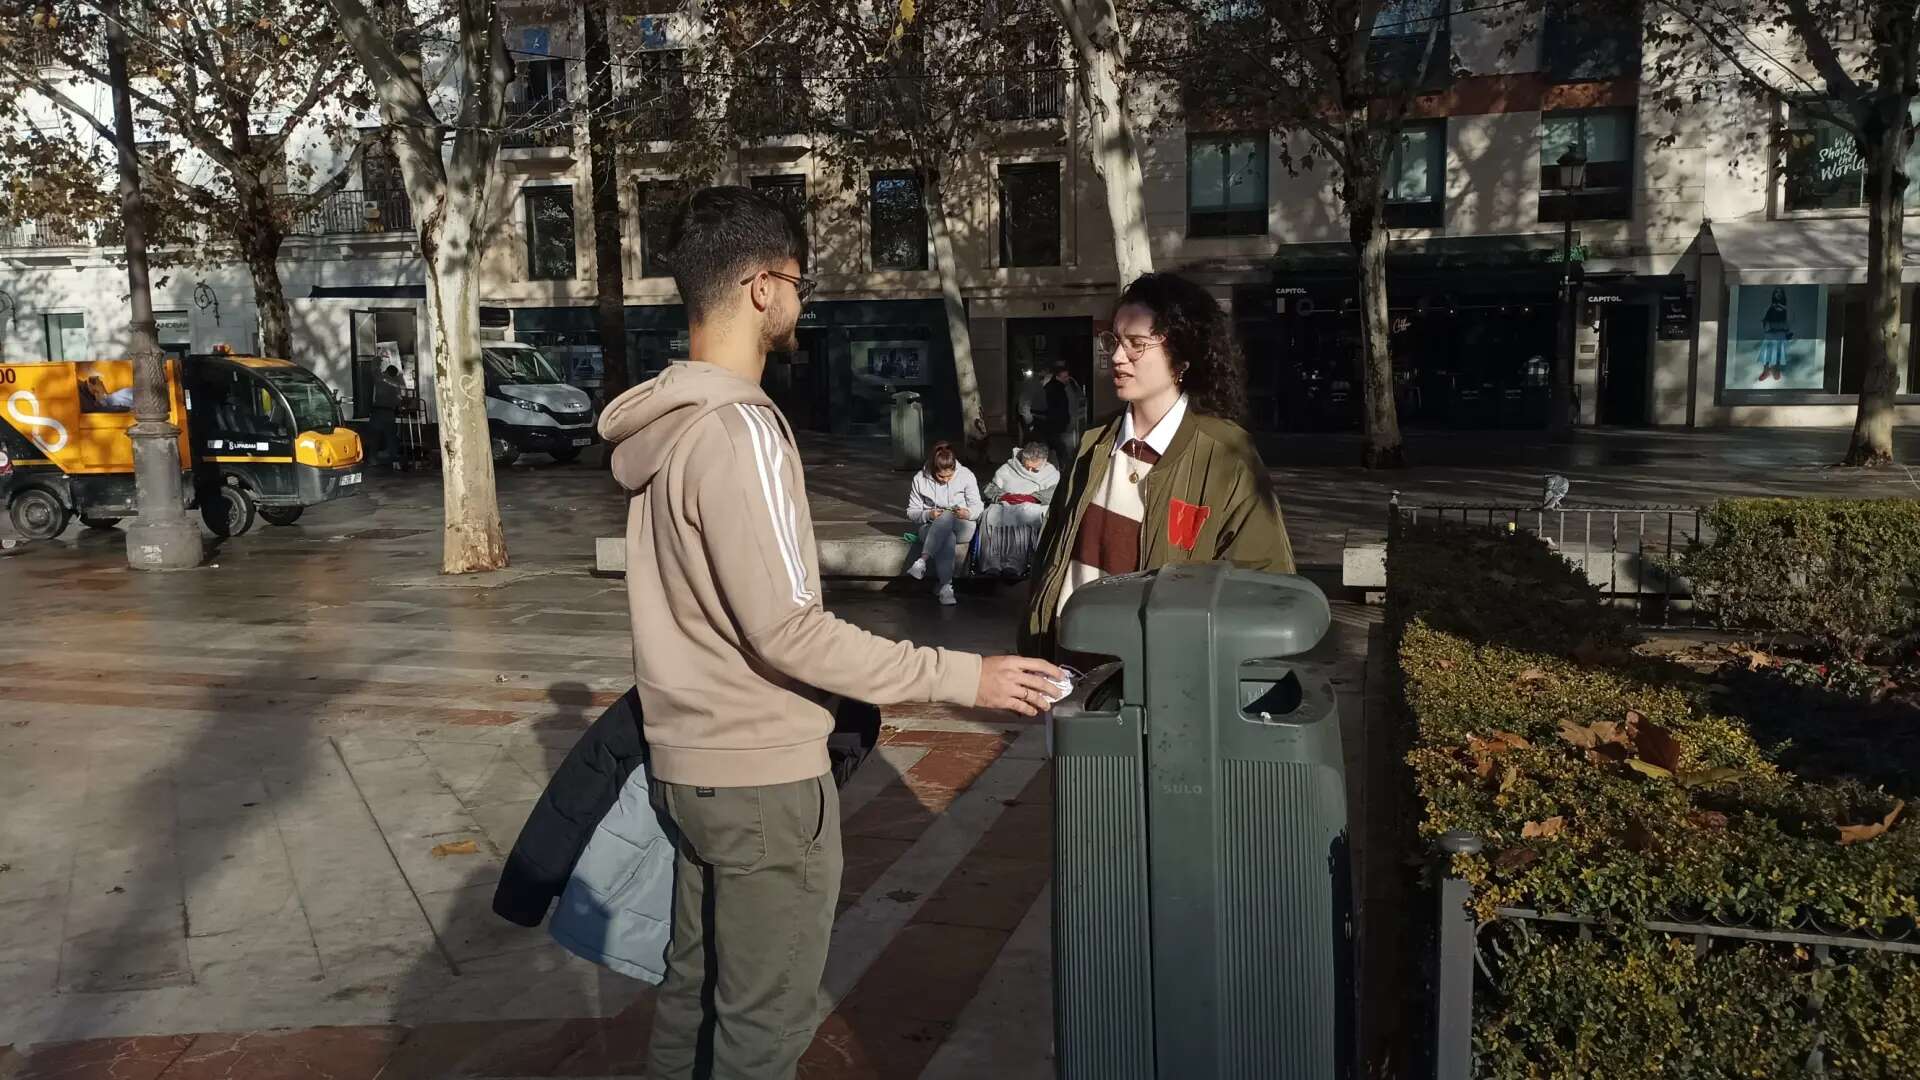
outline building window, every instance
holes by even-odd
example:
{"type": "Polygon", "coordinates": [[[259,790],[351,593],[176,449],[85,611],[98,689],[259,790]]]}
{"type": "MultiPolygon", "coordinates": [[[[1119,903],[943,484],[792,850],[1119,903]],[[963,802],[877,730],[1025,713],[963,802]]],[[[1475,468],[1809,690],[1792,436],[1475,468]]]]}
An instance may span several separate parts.
{"type": "MultiPolygon", "coordinates": [[[[1727,353],[1721,389],[1734,392],[1857,395],[1863,388],[1869,342],[1873,331],[1870,298],[1865,287],[1798,284],[1750,284],[1731,287],[1727,315],[1727,353]]],[[[1911,393],[1915,387],[1912,356],[1899,364],[1897,393],[1911,393]]]]}
{"type": "Polygon", "coordinates": [[[1376,83],[1389,85],[1446,86],[1451,80],[1450,10],[1448,0],[1382,0],[1375,18],[1369,46],[1369,60],[1376,83]],[[1429,49],[1429,34],[1434,37],[1429,49]]]}
{"type": "Polygon", "coordinates": [[[1540,143],[1540,176],[1539,221],[1554,222],[1632,218],[1633,196],[1634,113],[1628,109],[1548,114],[1543,116],[1540,143]],[[1571,150],[1586,161],[1582,186],[1578,192],[1566,190],[1560,159],[1571,150]]]}
{"type": "MultiPolygon", "coordinates": [[[[1787,212],[1857,209],[1865,206],[1866,163],[1856,139],[1847,131],[1804,106],[1788,109],[1779,163],[1782,176],[1782,205],[1787,212]]],[[[1920,208],[1920,183],[1910,183],[1903,198],[1907,209],[1920,208]]],[[[1920,140],[1909,151],[1906,164],[1909,176],[1920,166],[1920,140]]],[[[1920,119],[1920,104],[1909,114],[1920,119]]],[[[1841,107],[1828,102],[1829,111],[1841,107]]]]}
{"type": "Polygon", "coordinates": [[[646,278],[672,277],[672,271],[667,258],[670,242],[669,238],[674,216],[687,193],[685,182],[674,180],[643,182],[639,186],[639,204],[641,216],[641,277],[646,278]]]}
{"type": "MultiPolygon", "coordinates": [[[[750,178],[750,186],[756,191],[767,196],[787,209],[801,226],[802,235],[807,235],[806,180],[805,174],[783,174],[768,176],[758,176],[750,178]]],[[[799,261],[804,272],[808,265],[808,253],[803,250],[799,261]]]]}
{"type": "Polygon", "coordinates": [[[1445,121],[1436,121],[1407,125],[1401,131],[1388,161],[1385,177],[1384,224],[1390,228],[1440,228],[1444,222],[1445,154],[1445,121]]]}
{"type": "Polygon", "coordinates": [[[46,359],[50,361],[81,361],[93,359],[85,315],[78,313],[54,313],[43,316],[46,359]]]}
{"type": "Polygon", "coordinates": [[[1265,235],[1268,231],[1267,206],[1268,197],[1267,141],[1265,134],[1188,136],[1188,235],[1195,237],[1265,235]]]}
{"type": "Polygon", "coordinates": [[[1592,81],[1636,76],[1639,72],[1641,47],[1638,17],[1576,0],[1548,0],[1541,16],[1541,68],[1556,82],[1592,81]]]}
{"type": "Polygon", "coordinates": [[[528,276],[534,280],[565,280],[575,277],[576,241],[574,218],[573,188],[569,186],[544,186],[523,189],[528,245],[528,276]]]}
{"type": "Polygon", "coordinates": [[[681,50],[656,50],[643,51],[630,69],[633,81],[626,93],[628,105],[635,119],[634,131],[642,139],[652,141],[669,141],[681,133],[692,117],[692,105],[687,86],[681,50]]]}
{"type": "Polygon", "coordinates": [[[568,98],[566,61],[557,59],[522,60],[517,66],[516,80],[519,84],[519,103],[529,108],[545,107],[551,109],[563,107],[568,98]]]}
{"type": "Polygon", "coordinates": [[[888,172],[871,174],[870,180],[871,257],[874,270],[924,270],[928,268],[927,239],[929,233],[921,179],[913,173],[888,172]]]}
{"type": "Polygon", "coordinates": [[[1059,266],[1061,262],[1061,172],[1059,162],[1023,164],[1009,164],[1000,166],[1000,249],[1003,266],[1013,267],[1059,266]]]}

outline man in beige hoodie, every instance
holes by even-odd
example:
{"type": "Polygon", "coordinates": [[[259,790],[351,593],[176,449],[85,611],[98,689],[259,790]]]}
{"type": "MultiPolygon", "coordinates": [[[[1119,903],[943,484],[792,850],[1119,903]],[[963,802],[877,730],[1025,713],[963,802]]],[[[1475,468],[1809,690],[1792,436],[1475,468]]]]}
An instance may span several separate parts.
{"type": "Polygon", "coordinates": [[[693,362],[675,366],[611,403],[600,420],[618,481],[629,493],[627,580],[653,803],[676,847],[672,940],[650,1041],[650,1075],[657,1080],[718,1080],[782,1080],[791,1076],[821,1017],[819,992],[842,869],[838,802],[825,747],[834,722],[823,701],[833,694],[880,704],[929,700],[1034,714],[1046,706],[1058,669],[1040,660],[975,655],[881,639],[825,612],[802,469],[786,420],[759,387],[767,350],[794,348],[794,329],[813,282],[800,274],[806,241],[797,221],[777,204],[743,187],[701,189],[679,211],[671,229],[669,261],[688,314],[693,362]]]}

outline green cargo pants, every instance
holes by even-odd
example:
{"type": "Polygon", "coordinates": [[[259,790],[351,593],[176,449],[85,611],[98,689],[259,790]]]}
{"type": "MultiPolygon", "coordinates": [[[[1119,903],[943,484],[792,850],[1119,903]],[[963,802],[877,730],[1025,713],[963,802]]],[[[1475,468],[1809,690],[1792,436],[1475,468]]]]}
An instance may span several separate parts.
{"type": "Polygon", "coordinates": [[[843,868],[838,795],[830,774],[809,780],[761,787],[701,788],[654,782],[650,794],[676,850],[673,920],[666,978],[658,990],[649,1051],[649,1077],[656,1080],[789,1080],[823,1016],[820,988],[843,868]]]}

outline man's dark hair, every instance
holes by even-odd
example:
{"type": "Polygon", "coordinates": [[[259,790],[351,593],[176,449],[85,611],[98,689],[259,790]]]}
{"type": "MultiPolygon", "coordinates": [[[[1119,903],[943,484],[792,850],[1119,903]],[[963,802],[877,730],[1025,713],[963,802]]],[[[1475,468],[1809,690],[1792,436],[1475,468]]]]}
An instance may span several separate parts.
{"type": "Polygon", "coordinates": [[[690,325],[720,312],[743,278],[791,258],[804,265],[806,260],[806,236],[797,218],[784,206],[748,188],[737,186],[717,186],[696,190],[676,211],[669,232],[666,258],[685,306],[690,325]]]}

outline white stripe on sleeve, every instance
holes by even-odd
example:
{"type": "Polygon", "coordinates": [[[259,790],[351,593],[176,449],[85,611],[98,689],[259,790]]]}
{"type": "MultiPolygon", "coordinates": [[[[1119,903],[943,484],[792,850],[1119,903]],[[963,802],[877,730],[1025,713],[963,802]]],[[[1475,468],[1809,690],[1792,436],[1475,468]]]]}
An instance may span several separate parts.
{"type": "Polygon", "coordinates": [[[783,504],[785,497],[778,471],[780,459],[777,436],[767,430],[753,407],[743,403],[735,403],[748,429],[764,502],[783,563],[789,575],[792,601],[796,605],[804,605],[812,600],[812,594],[806,588],[804,563],[799,560],[790,536],[792,518],[783,504]]]}

